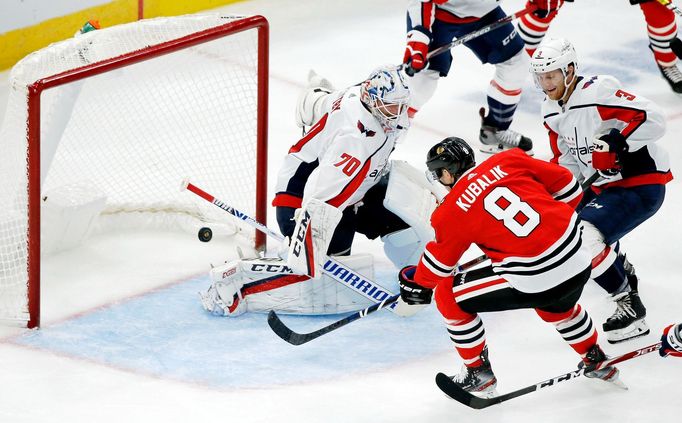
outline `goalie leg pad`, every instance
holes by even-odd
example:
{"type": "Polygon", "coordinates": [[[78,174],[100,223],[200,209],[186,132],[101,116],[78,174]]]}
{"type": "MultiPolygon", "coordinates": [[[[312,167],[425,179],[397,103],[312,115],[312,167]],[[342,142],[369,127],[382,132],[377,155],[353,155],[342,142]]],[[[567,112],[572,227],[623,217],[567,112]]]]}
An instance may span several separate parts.
{"type": "Polygon", "coordinates": [[[399,269],[409,265],[417,265],[426,245],[429,240],[425,240],[421,238],[416,230],[412,228],[409,228],[386,235],[381,238],[383,242],[383,248],[386,255],[393,264],[399,269]]]}
{"type": "Polygon", "coordinates": [[[430,183],[425,174],[403,161],[392,161],[388,185],[383,203],[384,207],[402,219],[410,228],[385,235],[382,239],[384,243],[384,250],[387,256],[399,269],[407,265],[416,264],[427,242],[435,238],[434,229],[429,224],[431,215],[437,206],[439,200],[446,192],[430,183]]]}
{"type": "Polygon", "coordinates": [[[215,315],[235,317],[247,311],[247,296],[253,293],[278,288],[287,283],[294,283],[307,278],[293,280],[297,275],[292,275],[291,271],[284,261],[278,258],[272,259],[255,258],[246,260],[236,260],[213,268],[210,273],[212,284],[205,293],[200,293],[201,302],[204,309],[215,315]],[[284,280],[275,280],[274,276],[289,277],[284,280]]]}
{"type": "MultiPolygon", "coordinates": [[[[348,288],[325,273],[318,279],[310,279],[305,276],[293,275],[281,275],[277,279],[273,278],[267,283],[271,285],[287,278],[305,278],[301,283],[294,283],[275,289],[253,293],[249,293],[249,289],[245,285],[245,290],[249,312],[267,312],[274,309],[280,314],[315,315],[335,314],[358,311],[370,306],[373,302],[362,295],[348,288]]],[[[336,257],[337,260],[370,280],[374,278],[373,259],[372,254],[357,254],[352,256],[336,257]]],[[[342,276],[344,271],[337,268],[329,271],[342,276]]],[[[359,280],[357,282],[350,280],[358,287],[362,288],[363,281],[359,280]]],[[[347,276],[352,279],[352,274],[347,276]]],[[[255,286],[257,282],[251,282],[255,286]]]]}

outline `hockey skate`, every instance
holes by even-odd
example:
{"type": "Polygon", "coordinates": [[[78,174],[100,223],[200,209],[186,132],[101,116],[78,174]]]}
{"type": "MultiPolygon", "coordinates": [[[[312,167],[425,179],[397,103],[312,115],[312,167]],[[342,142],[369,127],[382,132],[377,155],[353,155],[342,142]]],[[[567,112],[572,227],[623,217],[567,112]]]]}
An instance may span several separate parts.
{"type": "Polygon", "coordinates": [[[624,267],[630,288],[629,292],[616,293],[612,298],[616,304],[616,310],[612,316],[608,318],[603,325],[603,329],[607,336],[608,342],[613,344],[625,341],[642,336],[647,335],[650,331],[644,319],[646,316],[646,309],[641,300],[638,293],[638,277],[636,276],[634,267],[625,258],[624,267]]]}
{"type": "Polygon", "coordinates": [[[682,93],[682,73],[676,65],[665,67],[659,65],[659,69],[663,77],[668,83],[671,87],[674,92],[678,93],[682,93]]]}
{"type": "Polygon", "coordinates": [[[458,375],[450,376],[454,383],[466,391],[481,397],[490,398],[497,395],[496,387],[497,381],[488,359],[488,351],[486,346],[480,356],[482,364],[477,367],[468,367],[464,365],[461,371],[458,375]]]}
{"type": "Polygon", "coordinates": [[[534,155],[532,148],[533,146],[531,139],[521,134],[510,129],[505,130],[501,130],[492,125],[485,113],[485,108],[482,107],[479,111],[482,121],[481,127],[479,135],[479,140],[481,144],[480,151],[493,154],[512,148],[519,147],[529,155],[534,155]]]}
{"type": "Polygon", "coordinates": [[[611,383],[613,383],[620,388],[627,389],[626,385],[619,379],[619,370],[614,366],[609,366],[596,370],[597,365],[601,362],[608,359],[608,358],[598,345],[596,343],[587,353],[577,367],[581,368],[585,367],[584,377],[599,379],[611,383]]]}
{"type": "Polygon", "coordinates": [[[314,70],[310,70],[308,76],[308,84],[298,97],[295,118],[297,126],[301,128],[310,127],[322,116],[321,109],[321,99],[335,90],[335,89],[329,80],[318,75],[314,70]]]}

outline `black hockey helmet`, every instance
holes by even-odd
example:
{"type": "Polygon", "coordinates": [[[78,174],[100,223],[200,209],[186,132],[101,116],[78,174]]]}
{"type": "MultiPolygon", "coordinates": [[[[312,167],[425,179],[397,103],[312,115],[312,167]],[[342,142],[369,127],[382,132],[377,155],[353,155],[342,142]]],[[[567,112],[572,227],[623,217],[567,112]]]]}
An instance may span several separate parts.
{"type": "Polygon", "coordinates": [[[465,172],[476,165],[474,153],[473,149],[462,139],[458,137],[449,137],[435,145],[428,151],[426,163],[428,169],[436,180],[439,180],[442,174],[442,169],[445,169],[457,179],[465,172]]]}

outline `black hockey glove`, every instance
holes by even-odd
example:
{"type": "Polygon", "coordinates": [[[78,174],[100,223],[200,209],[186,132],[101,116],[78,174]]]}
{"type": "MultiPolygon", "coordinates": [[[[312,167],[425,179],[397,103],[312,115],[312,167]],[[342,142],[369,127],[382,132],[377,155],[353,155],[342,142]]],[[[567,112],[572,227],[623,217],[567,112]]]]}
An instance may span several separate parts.
{"type": "Polygon", "coordinates": [[[405,266],[399,273],[400,294],[403,301],[409,305],[423,305],[430,304],[432,299],[433,291],[432,289],[426,288],[420,285],[413,280],[414,275],[416,270],[416,266],[405,266]]]}
{"type": "Polygon", "coordinates": [[[654,0],[629,0],[631,5],[637,5],[642,3],[646,3],[654,0]]]}

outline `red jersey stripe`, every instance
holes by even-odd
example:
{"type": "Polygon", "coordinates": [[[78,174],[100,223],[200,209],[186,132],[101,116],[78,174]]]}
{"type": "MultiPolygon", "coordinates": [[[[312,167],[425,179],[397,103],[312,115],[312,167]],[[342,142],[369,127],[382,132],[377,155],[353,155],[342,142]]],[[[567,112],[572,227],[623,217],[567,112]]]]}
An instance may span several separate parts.
{"type": "Polygon", "coordinates": [[[272,206],[277,207],[284,207],[301,208],[302,204],[302,198],[289,194],[284,193],[280,193],[275,196],[272,202],[272,206]]]}
{"type": "Polygon", "coordinates": [[[597,105],[596,108],[602,120],[616,119],[626,123],[626,127],[621,131],[622,135],[626,138],[646,121],[646,112],[643,110],[636,109],[619,106],[615,106],[597,105]]]}
{"type": "Polygon", "coordinates": [[[325,114],[309,131],[305,136],[289,149],[288,153],[290,154],[298,152],[313,138],[324,128],[329,114],[325,114]]]}
{"type": "Polygon", "coordinates": [[[365,163],[361,169],[358,173],[344,188],[340,194],[333,198],[327,201],[327,203],[337,208],[341,206],[358,188],[364,180],[369,170],[371,163],[371,158],[365,162],[365,163]]]}

